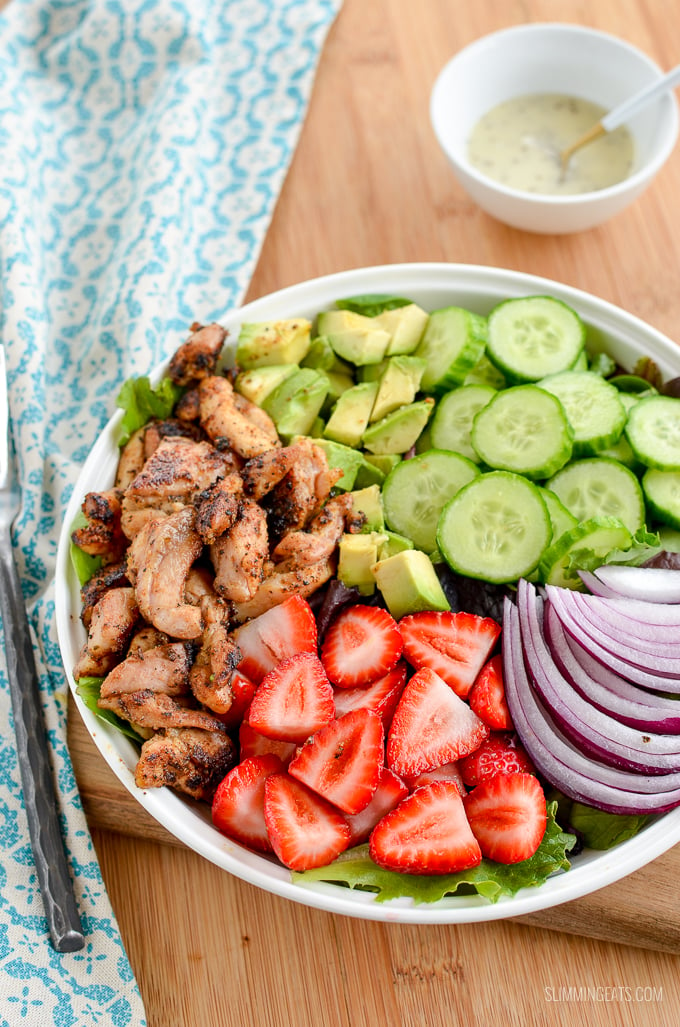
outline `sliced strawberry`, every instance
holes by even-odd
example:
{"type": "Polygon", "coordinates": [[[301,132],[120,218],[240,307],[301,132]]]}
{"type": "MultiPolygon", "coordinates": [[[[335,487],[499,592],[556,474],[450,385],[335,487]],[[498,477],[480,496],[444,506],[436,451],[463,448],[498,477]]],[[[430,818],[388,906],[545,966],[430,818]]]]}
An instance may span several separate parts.
{"type": "Polygon", "coordinates": [[[317,627],[313,612],[308,602],[299,595],[292,595],[279,604],[235,629],[233,637],[242,654],[238,669],[258,685],[265,675],[284,659],[301,652],[317,652],[317,627]]]}
{"type": "Polygon", "coordinates": [[[384,608],[358,604],[343,608],[332,621],[325,635],[321,649],[321,658],[329,678],[334,685],[341,688],[349,688],[365,686],[388,673],[395,665],[401,656],[403,644],[401,635],[395,621],[384,608]]]}
{"type": "Polygon", "coordinates": [[[513,864],[529,858],[536,852],[544,835],[547,821],[545,797],[540,783],[534,775],[522,773],[498,775],[478,785],[463,801],[470,826],[484,856],[499,863],[513,864]]]}
{"type": "Polygon", "coordinates": [[[287,742],[268,738],[253,729],[248,720],[244,718],[239,728],[239,745],[240,759],[243,760],[252,756],[271,754],[276,755],[286,767],[294,755],[297,747],[295,742],[287,742]]]}
{"type": "Polygon", "coordinates": [[[399,660],[395,666],[385,675],[363,687],[334,689],[335,716],[340,717],[354,709],[365,708],[374,710],[380,717],[383,723],[384,730],[388,731],[396,707],[406,682],[407,667],[403,660],[399,660]]]}
{"type": "Polygon", "coordinates": [[[513,725],[509,709],[506,701],[502,669],[502,659],[500,655],[496,655],[486,662],[476,679],[468,695],[468,701],[471,707],[477,714],[492,730],[501,731],[513,730],[513,725]]]}
{"type": "Polygon", "coordinates": [[[460,771],[460,761],[455,761],[445,764],[432,770],[424,771],[415,777],[409,777],[404,779],[409,791],[413,791],[418,787],[424,784],[428,784],[434,781],[448,781],[454,783],[462,797],[468,793],[460,771]]]}
{"type": "Polygon", "coordinates": [[[373,830],[369,842],[369,853],[374,862],[387,869],[414,874],[440,874],[453,873],[476,866],[481,862],[482,854],[466,817],[462,799],[455,784],[441,781],[422,786],[402,800],[394,810],[384,816],[373,830]]]}
{"type": "Polygon", "coordinates": [[[401,777],[412,777],[458,759],[475,750],[489,734],[489,729],[454,691],[432,670],[424,668],[415,673],[405,687],[394,715],[387,740],[387,765],[401,777]]]}
{"type": "Polygon", "coordinates": [[[301,871],[330,863],[349,846],[350,830],[342,814],[329,803],[286,773],[277,773],[268,777],[265,783],[264,816],[270,841],[274,851],[283,864],[295,871],[301,871]]]}
{"type": "Polygon", "coordinates": [[[264,798],[265,782],[268,776],[283,771],[283,764],[277,756],[270,754],[245,759],[232,769],[218,785],[212,804],[212,819],[215,826],[226,835],[257,851],[271,852],[272,848],[264,820],[264,798]]]}
{"type": "Polygon", "coordinates": [[[384,761],[384,734],[381,719],[375,712],[365,709],[356,709],[316,732],[300,749],[289,765],[288,773],[349,815],[358,813],[368,805],[377,787],[384,761]]]}
{"type": "Polygon", "coordinates": [[[500,774],[521,773],[535,773],[535,769],[529,757],[515,735],[492,732],[474,752],[460,760],[459,767],[463,782],[470,787],[474,787],[482,782],[500,774]]]}
{"type": "Polygon", "coordinates": [[[256,689],[256,684],[237,669],[232,675],[230,680],[233,696],[232,705],[226,713],[221,715],[214,715],[230,730],[239,728],[251,702],[256,689]]]}
{"type": "Polygon", "coordinates": [[[266,674],[256,691],[248,712],[248,720],[251,727],[259,733],[278,740],[301,743],[313,733],[332,721],[335,716],[332,687],[317,655],[313,653],[300,653],[282,661],[266,674]]]}
{"type": "Polygon", "coordinates": [[[387,767],[383,767],[377,787],[369,804],[360,813],[345,816],[351,832],[350,846],[361,844],[367,840],[373,829],[383,816],[395,808],[400,801],[408,794],[409,790],[405,783],[387,767]]]}
{"type": "Polygon", "coordinates": [[[500,627],[494,620],[463,612],[436,612],[426,611],[403,617],[399,622],[399,628],[404,642],[403,655],[416,670],[426,667],[436,672],[461,698],[466,698],[477,676],[490,655],[500,634],[500,627]]]}

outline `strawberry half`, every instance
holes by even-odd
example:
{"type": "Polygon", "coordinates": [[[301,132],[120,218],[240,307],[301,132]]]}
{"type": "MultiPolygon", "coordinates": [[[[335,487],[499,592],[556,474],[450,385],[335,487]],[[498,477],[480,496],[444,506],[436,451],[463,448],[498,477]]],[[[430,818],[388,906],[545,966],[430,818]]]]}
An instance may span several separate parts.
{"type": "Polygon", "coordinates": [[[434,781],[448,781],[454,783],[462,797],[468,793],[460,771],[460,764],[463,761],[454,761],[445,764],[432,770],[424,771],[415,777],[409,777],[404,779],[409,791],[413,791],[422,785],[431,783],[434,781]]]}
{"type": "Polygon", "coordinates": [[[329,678],[334,685],[341,688],[349,688],[365,686],[388,673],[395,666],[401,655],[403,646],[402,637],[394,619],[384,608],[364,605],[354,605],[343,608],[334,618],[325,634],[321,649],[321,658],[329,678]]]}
{"type": "Polygon", "coordinates": [[[484,856],[499,863],[513,864],[531,857],[537,850],[545,832],[547,820],[545,797],[540,783],[535,776],[523,773],[498,775],[478,785],[463,801],[470,826],[484,856]]]}
{"type": "Polygon", "coordinates": [[[332,687],[317,655],[313,653],[300,653],[282,661],[272,670],[267,673],[257,688],[248,712],[249,725],[257,732],[271,738],[283,741],[301,743],[313,733],[332,721],[335,715],[332,687]]]}
{"type": "Polygon", "coordinates": [[[523,773],[536,773],[532,762],[514,734],[493,733],[473,752],[459,761],[460,774],[465,785],[473,787],[500,774],[523,773]]]}
{"type": "Polygon", "coordinates": [[[403,660],[399,660],[395,666],[385,675],[363,687],[334,689],[334,700],[336,716],[340,717],[354,709],[363,708],[371,709],[379,715],[383,723],[384,730],[388,731],[393,715],[406,682],[407,667],[403,660]]]}
{"type": "Polygon", "coordinates": [[[471,707],[477,714],[492,730],[501,731],[513,730],[513,725],[509,709],[506,701],[502,667],[502,659],[501,655],[496,655],[486,662],[476,679],[468,695],[468,701],[471,707]]]}
{"type": "Polygon", "coordinates": [[[435,671],[425,668],[417,671],[405,687],[394,714],[387,741],[387,765],[401,777],[412,777],[456,760],[475,750],[489,734],[489,729],[469,707],[435,671]]]}
{"type": "Polygon", "coordinates": [[[277,740],[266,737],[253,729],[246,717],[241,723],[239,730],[239,753],[241,761],[250,757],[271,754],[278,756],[284,765],[288,764],[296,752],[297,747],[296,743],[277,740]]]}
{"type": "Polygon", "coordinates": [[[453,873],[476,866],[481,862],[482,853],[468,822],[461,797],[455,784],[441,781],[422,786],[402,800],[394,810],[384,816],[373,830],[369,840],[369,853],[374,862],[387,869],[414,874],[440,874],[453,873]]]}
{"type": "Polygon", "coordinates": [[[238,669],[258,685],[265,675],[284,659],[302,652],[317,652],[318,641],[316,620],[308,602],[299,595],[292,595],[279,604],[235,629],[232,635],[242,654],[238,669]]]}
{"type": "Polygon", "coordinates": [[[397,806],[400,801],[408,795],[409,790],[405,783],[387,767],[383,767],[377,787],[369,804],[360,813],[345,816],[351,832],[350,847],[365,842],[369,837],[373,829],[381,819],[385,815],[397,806]]]}
{"type": "Polygon", "coordinates": [[[282,771],[283,765],[276,755],[268,754],[245,759],[231,770],[218,785],[212,804],[212,823],[224,834],[257,851],[268,852],[272,850],[264,818],[264,800],[265,782],[268,776],[282,771]]]}
{"type": "Polygon", "coordinates": [[[415,670],[428,668],[434,671],[462,698],[466,698],[477,676],[493,650],[500,633],[500,627],[494,620],[463,612],[436,612],[426,611],[405,616],[399,622],[399,630],[403,639],[403,654],[415,670]]]}
{"type": "Polygon", "coordinates": [[[295,871],[301,871],[330,863],[349,846],[350,830],[342,814],[329,803],[286,773],[275,773],[265,780],[264,817],[273,850],[283,864],[295,871]]]}
{"type": "Polygon", "coordinates": [[[214,715],[226,726],[228,730],[237,729],[241,724],[254,695],[257,685],[237,669],[230,678],[230,684],[233,696],[232,703],[228,711],[221,715],[214,715]]]}
{"type": "Polygon", "coordinates": [[[357,709],[334,721],[314,734],[300,749],[289,765],[287,772],[347,814],[357,814],[368,805],[377,787],[384,762],[384,732],[379,715],[369,709],[357,709]]]}

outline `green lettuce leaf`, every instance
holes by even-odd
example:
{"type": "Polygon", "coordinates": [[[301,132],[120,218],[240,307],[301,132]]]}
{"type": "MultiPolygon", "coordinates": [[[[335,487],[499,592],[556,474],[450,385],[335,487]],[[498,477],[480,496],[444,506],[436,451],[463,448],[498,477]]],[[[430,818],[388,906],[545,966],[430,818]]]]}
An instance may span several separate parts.
{"type": "Polygon", "coordinates": [[[599,553],[587,548],[576,549],[570,554],[565,571],[566,577],[577,578],[577,570],[592,571],[606,564],[623,564],[633,566],[639,566],[655,556],[662,550],[659,534],[642,528],[633,535],[632,543],[628,550],[613,549],[604,557],[599,553]]]}
{"type": "Polygon", "coordinates": [[[164,419],[170,415],[183,390],[168,377],[163,377],[156,387],[152,386],[147,376],[128,378],[122,386],[115,403],[124,411],[121,428],[120,446],[125,445],[133,433],[153,418],[164,419]]]}
{"type": "MultiPolygon", "coordinates": [[[[78,547],[75,543],[71,542],[70,547],[70,555],[71,563],[81,588],[102,565],[102,557],[86,553],[78,547]]],[[[74,519],[72,526],[72,532],[87,525],[88,521],[83,513],[79,512],[74,519]]]]}
{"type": "Polygon", "coordinates": [[[111,711],[102,709],[97,704],[100,694],[100,690],[103,678],[87,676],[79,679],[76,686],[77,693],[83,701],[86,707],[101,720],[114,727],[129,738],[140,745],[144,740],[134,729],[131,725],[111,711]]]}
{"type": "Polygon", "coordinates": [[[649,815],[628,815],[611,813],[596,809],[578,802],[572,802],[569,817],[570,826],[581,835],[585,846],[597,850],[607,850],[635,836],[649,821],[649,815]]]}
{"type": "Polygon", "coordinates": [[[493,903],[503,896],[511,896],[524,887],[542,885],[551,874],[561,870],[568,870],[570,865],[566,854],[576,842],[575,836],[565,833],[555,821],[556,802],[547,806],[548,821],[544,837],[536,853],[528,859],[514,865],[504,865],[484,858],[477,867],[457,873],[445,875],[414,875],[385,870],[376,865],[369,857],[367,844],[348,850],[328,866],[292,874],[293,882],[302,886],[319,881],[336,883],[350,888],[375,892],[377,903],[409,896],[417,904],[437,901],[448,895],[460,895],[476,893],[493,903]]]}
{"type": "Polygon", "coordinates": [[[409,305],[413,302],[405,298],[382,294],[365,294],[342,299],[336,301],[337,308],[344,309],[370,317],[376,316],[386,310],[390,310],[409,305]]]}

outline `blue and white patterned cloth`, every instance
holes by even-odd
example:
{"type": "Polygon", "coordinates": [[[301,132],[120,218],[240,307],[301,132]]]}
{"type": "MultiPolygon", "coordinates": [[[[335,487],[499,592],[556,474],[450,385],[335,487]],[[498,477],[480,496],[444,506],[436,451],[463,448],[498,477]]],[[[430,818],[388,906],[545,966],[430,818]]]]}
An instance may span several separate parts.
{"type": "Polygon", "coordinates": [[[83,459],[113,409],[119,386],[130,373],[146,373],[184,339],[192,320],[209,321],[242,301],[301,128],[321,48],[341,0],[12,0],[0,16],[0,332],[8,354],[11,423],[24,495],[14,534],[15,551],[34,635],[47,727],[62,799],[62,819],[87,945],[81,952],[59,955],[51,946],[31,856],[17,764],[4,660],[0,657],[0,1025],[143,1025],[144,1009],[106,892],[83,814],[66,745],[66,686],[55,629],[53,577],[61,518],[83,459]]]}

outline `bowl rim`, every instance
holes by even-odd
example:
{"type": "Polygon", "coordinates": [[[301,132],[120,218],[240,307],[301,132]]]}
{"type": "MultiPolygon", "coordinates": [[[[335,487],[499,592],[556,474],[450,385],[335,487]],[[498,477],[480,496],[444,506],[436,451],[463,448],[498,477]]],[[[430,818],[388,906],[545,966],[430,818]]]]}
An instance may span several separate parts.
{"type": "Polygon", "coordinates": [[[544,194],[525,191],[507,186],[486,175],[469,162],[463,153],[462,157],[453,153],[447,144],[441,126],[440,114],[447,94],[447,76],[454,64],[490,46],[495,40],[516,35],[530,35],[553,30],[556,34],[567,32],[574,35],[591,38],[596,37],[613,44],[637,57],[658,77],[665,74],[657,62],[641,49],[628,41],[602,30],[567,22],[535,22],[505,27],[473,40],[454,54],[439,71],[431,88],[429,108],[431,125],[440,147],[451,163],[463,173],[491,192],[503,197],[540,207],[563,208],[596,204],[639,189],[655,176],[668,159],[676,144],[680,128],[680,117],[678,101],[674,91],[670,90],[657,99],[658,104],[666,103],[670,120],[663,144],[659,148],[653,160],[646,161],[631,175],[603,189],[574,194],[544,194]]]}
{"type": "MultiPolygon", "coordinates": [[[[387,923],[450,924],[492,921],[536,912],[584,896],[617,881],[664,853],[680,840],[680,807],[659,817],[634,838],[606,852],[586,854],[569,871],[552,876],[540,887],[526,888],[493,904],[478,896],[445,899],[433,904],[417,905],[406,899],[377,903],[373,895],[321,882],[304,886],[292,882],[290,871],[266,857],[252,853],[219,833],[210,823],[209,810],[166,789],[139,790],[129,765],[136,763],[136,751],[130,740],[92,715],[77,693],[71,670],[83,636],[79,619],[78,588],[69,553],[71,525],[88,486],[88,475],[99,477],[114,471],[116,459],[116,435],[122,415],[120,409],[108,420],[80,470],[65,511],[58,546],[55,587],[55,614],[61,656],[72,697],[98,750],[123,786],[156,821],[193,851],[240,879],[283,898],[330,913],[387,923]]],[[[429,290],[479,293],[490,306],[489,294],[519,295],[550,294],[574,305],[584,319],[597,330],[642,337],[654,342],[666,356],[671,373],[676,344],[650,325],[605,300],[550,279],[513,270],[480,265],[426,262],[355,268],[318,277],[266,294],[226,314],[219,322],[232,329],[247,319],[266,319],[279,307],[282,317],[318,305],[317,311],[342,296],[368,292],[423,293],[429,290]]],[[[165,359],[150,376],[158,378],[169,362],[165,359]]]]}

